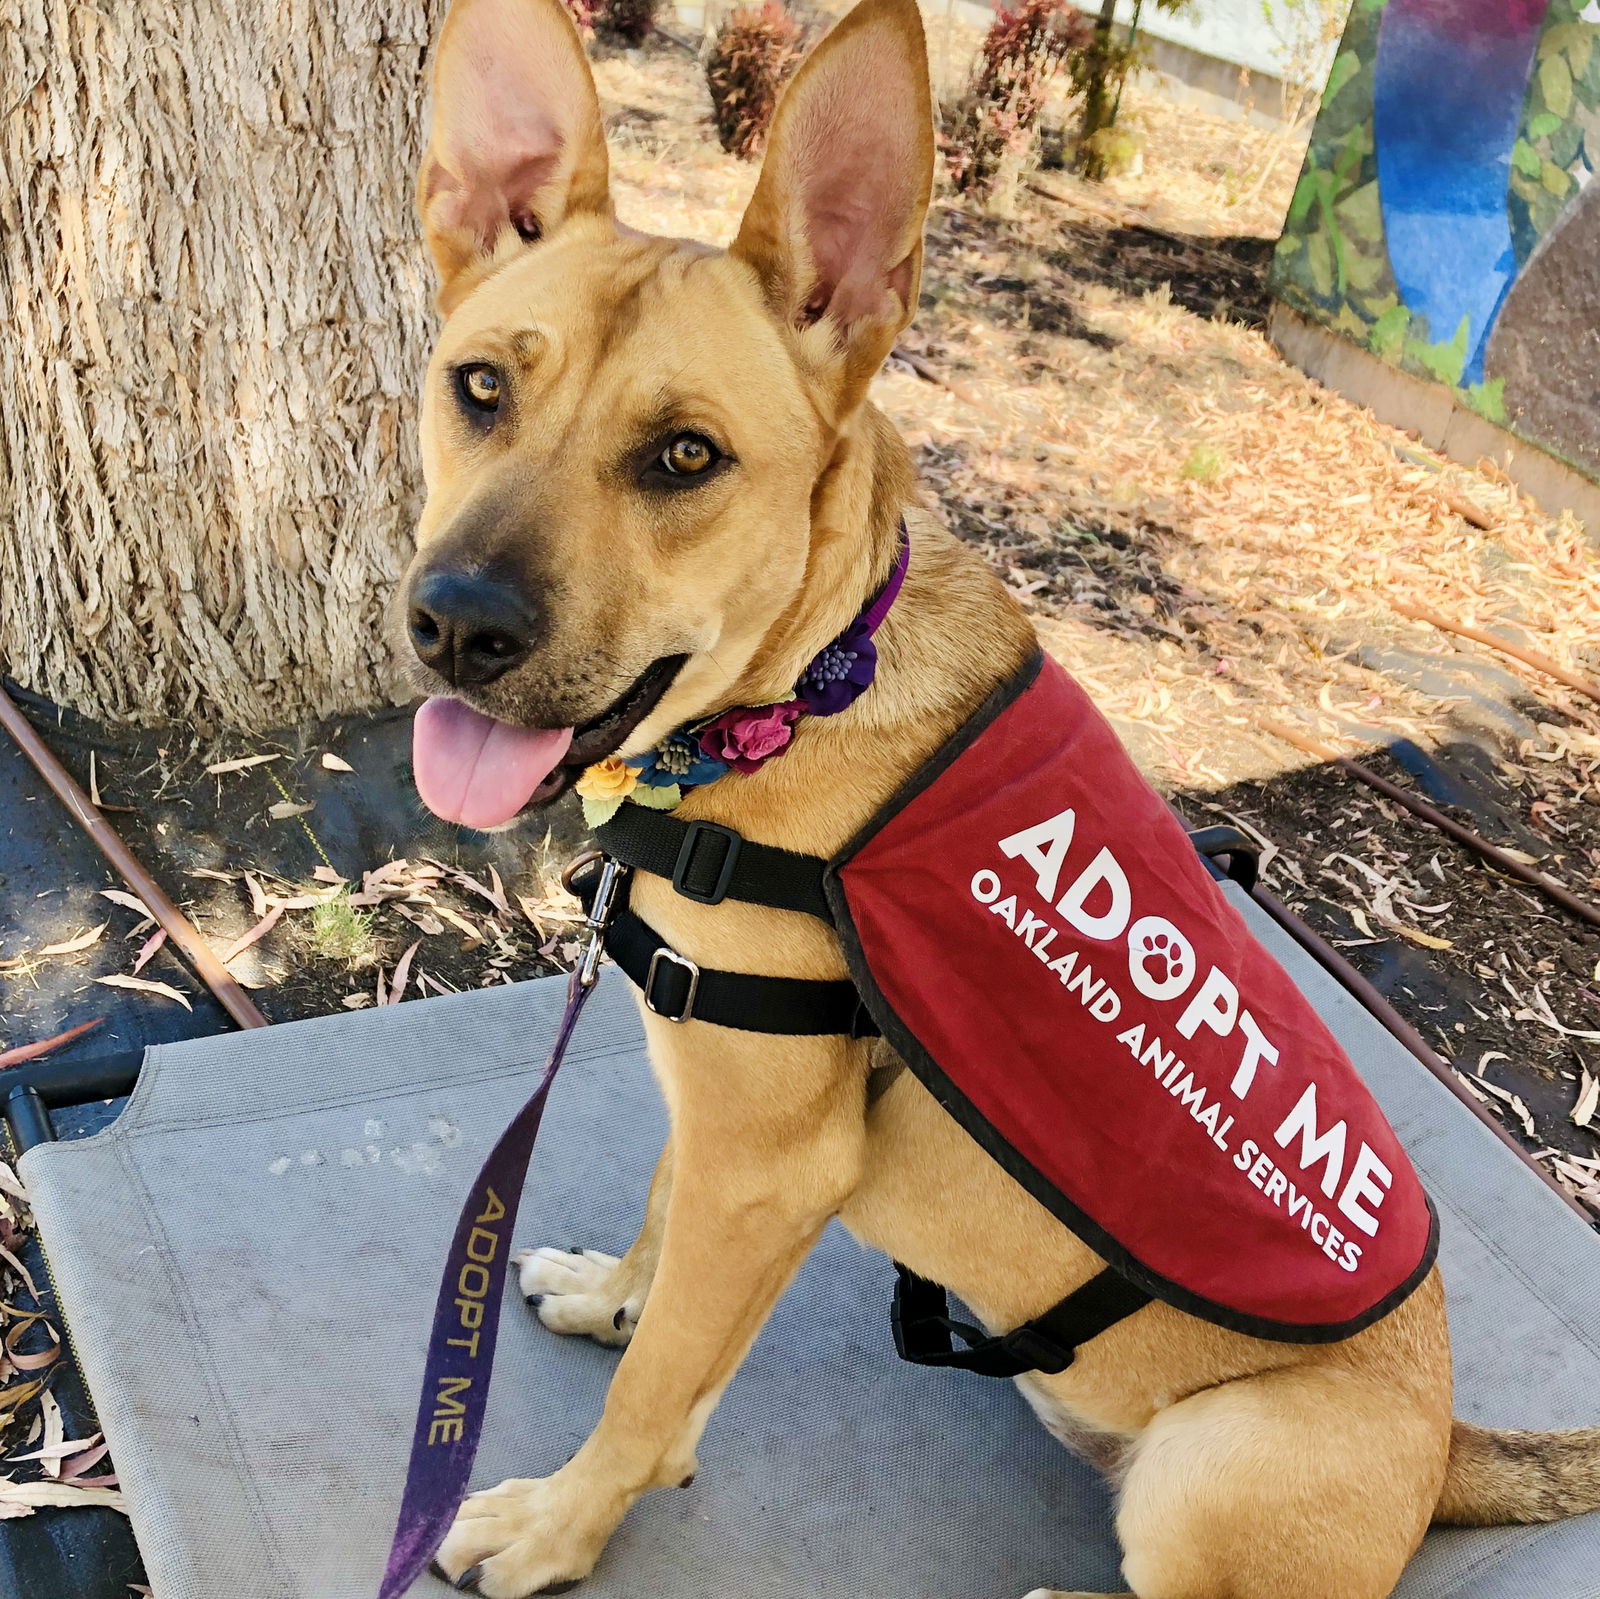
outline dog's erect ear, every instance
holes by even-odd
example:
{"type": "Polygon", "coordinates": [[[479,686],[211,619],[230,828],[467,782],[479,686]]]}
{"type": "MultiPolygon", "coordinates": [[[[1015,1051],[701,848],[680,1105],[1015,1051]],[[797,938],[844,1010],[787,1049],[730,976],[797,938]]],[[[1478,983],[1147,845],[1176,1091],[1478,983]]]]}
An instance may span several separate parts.
{"type": "Polygon", "coordinates": [[[596,90],[582,43],[560,0],[456,0],[443,29],[434,70],[432,138],[419,175],[419,201],[426,237],[448,299],[451,280],[475,259],[547,234],[567,216],[582,213],[609,214],[608,162],[596,90]]]}
{"type": "Polygon", "coordinates": [[[916,0],[863,0],[820,43],[784,92],[774,118],[758,183],[731,253],[755,268],[775,313],[798,327],[826,317],[845,352],[847,398],[858,399],[916,308],[923,250],[922,231],[931,192],[934,154],[932,106],[921,14],[916,0]]]}

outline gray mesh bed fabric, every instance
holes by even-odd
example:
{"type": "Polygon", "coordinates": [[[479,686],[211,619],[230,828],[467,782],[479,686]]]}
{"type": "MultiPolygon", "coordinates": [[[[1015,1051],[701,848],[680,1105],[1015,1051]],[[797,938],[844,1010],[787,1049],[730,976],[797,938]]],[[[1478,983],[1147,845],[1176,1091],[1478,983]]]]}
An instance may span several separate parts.
{"type": "MultiPolygon", "coordinates": [[[[439,1264],[465,1188],[490,1143],[531,1086],[563,999],[552,980],[153,1049],[128,1112],[96,1138],[35,1148],[22,1161],[71,1331],[129,1496],[136,1531],[158,1599],[373,1599],[398,1503],[439,1264]]],[[[693,1486],[649,1496],[631,1512],[583,1591],[596,1599],[648,1594],[664,1599],[1016,1599],[1038,1584],[1092,1590],[1120,1588],[1108,1493],[1094,1474],[1046,1437],[1010,1385],[898,1364],[886,1326],[889,1268],[832,1227],[782,1303],[708,1428],[693,1486]]],[[[1547,1426],[1600,1422],[1600,1240],[1256,909],[1240,899],[1246,914],[1339,1034],[1408,1144],[1439,1208],[1458,1364],[1458,1412],[1484,1423],[1547,1426]]],[[[520,1241],[623,1248],[637,1220],[664,1123],[626,982],[611,971],[592,1005],[545,1122],[518,1231],[520,1241]]],[[[615,1354],[543,1331],[511,1292],[476,1482],[549,1473],[571,1454],[596,1418],[615,1354]]],[[[1538,1529],[1433,1532],[1397,1591],[1407,1599],[1600,1599],[1600,1515],[1538,1529]]],[[[451,1591],[425,1576],[414,1595],[451,1591]]]]}

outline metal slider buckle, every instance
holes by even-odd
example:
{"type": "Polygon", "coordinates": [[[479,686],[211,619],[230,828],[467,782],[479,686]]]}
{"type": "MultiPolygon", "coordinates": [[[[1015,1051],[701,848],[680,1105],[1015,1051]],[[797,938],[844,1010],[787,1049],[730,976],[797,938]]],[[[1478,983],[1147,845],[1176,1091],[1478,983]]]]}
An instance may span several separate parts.
{"type": "Polygon", "coordinates": [[[701,973],[697,963],[664,946],[656,949],[650,960],[643,992],[646,1005],[651,1012],[675,1023],[681,1023],[691,1018],[701,973]],[[688,973],[689,985],[681,1010],[676,1014],[662,1009],[655,1001],[655,986],[660,964],[665,959],[688,973]]]}

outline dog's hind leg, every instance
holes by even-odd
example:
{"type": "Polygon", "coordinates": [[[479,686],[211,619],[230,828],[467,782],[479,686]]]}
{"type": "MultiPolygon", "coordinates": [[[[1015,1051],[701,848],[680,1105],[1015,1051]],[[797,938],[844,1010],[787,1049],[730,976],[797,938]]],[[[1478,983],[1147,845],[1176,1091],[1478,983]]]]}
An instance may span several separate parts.
{"type": "Polygon", "coordinates": [[[623,1347],[630,1341],[656,1272],[671,1182],[672,1144],[669,1137],[656,1168],[640,1233],[622,1260],[597,1250],[544,1248],[522,1252],[518,1257],[521,1290],[546,1327],[561,1334],[587,1336],[606,1346],[623,1347]]]}
{"type": "Polygon", "coordinates": [[[1425,1532],[1442,1482],[1448,1437],[1448,1373],[1435,1394],[1423,1383],[1409,1390],[1330,1361],[1284,1369],[1205,1390],[1159,1412],[1131,1447],[1120,1494],[1117,1529],[1124,1552],[1123,1576],[1139,1599],[1387,1599],[1425,1532]]]}

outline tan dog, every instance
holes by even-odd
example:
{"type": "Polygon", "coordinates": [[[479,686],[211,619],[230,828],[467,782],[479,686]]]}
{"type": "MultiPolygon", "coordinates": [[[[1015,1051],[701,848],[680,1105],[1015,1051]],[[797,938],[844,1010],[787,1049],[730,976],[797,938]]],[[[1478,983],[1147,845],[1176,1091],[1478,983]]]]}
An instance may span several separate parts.
{"type": "MultiPolygon", "coordinates": [[[[439,47],[433,140],[420,195],[447,318],[429,374],[423,431],[430,492],[406,602],[424,685],[521,729],[577,729],[534,799],[549,798],[592,761],[649,748],[674,727],[724,708],[785,698],[805,662],[848,623],[892,566],[903,512],[914,534],[910,578],[881,635],[878,681],[845,715],[804,723],[783,760],[695,791],[681,811],[790,849],[831,856],[1034,647],[1029,623],[975,558],[913,511],[914,475],[904,446],[866,398],[869,382],[915,309],[933,160],[932,113],[920,17],[914,0],[865,0],[820,44],[783,99],[756,192],[729,253],[628,232],[613,219],[597,97],[580,44],[557,0],[458,0],[439,47]]],[[[468,1500],[439,1558],[459,1586],[502,1599],[553,1589],[585,1576],[634,1499],[690,1477],[705,1421],[778,1297],[829,1219],[956,1293],[995,1331],[1034,1317],[1099,1270],[1102,1261],[983,1153],[908,1072],[869,1106],[866,1079],[884,1047],[842,1039],[763,1036],[643,1016],[673,1126],[641,1237],[625,1260],[539,1252],[524,1267],[548,1327],[628,1345],[596,1431],[552,1478],[508,1483],[468,1500]]],[[[1382,1599],[1432,1521],[1544,1520],[1600,1506],[1600,1432],[1508,1435],[1451,1422],[1451,1366],[1438,1275],[1358,1337],[1325,1346],[1257,1342],[1156,1303],[1089,1343],[1067,1372],[1020,1381],[1046,1425],[1116,1469],[1126,1579],[1139,1599],[1382,1599]]],[[[731,902],[705,908],[642,876],[634,903],[672,945],[708,966],[816,979],[847,975],[838,945],[819,921],[731,902]]]]}

